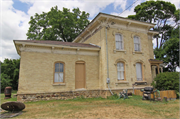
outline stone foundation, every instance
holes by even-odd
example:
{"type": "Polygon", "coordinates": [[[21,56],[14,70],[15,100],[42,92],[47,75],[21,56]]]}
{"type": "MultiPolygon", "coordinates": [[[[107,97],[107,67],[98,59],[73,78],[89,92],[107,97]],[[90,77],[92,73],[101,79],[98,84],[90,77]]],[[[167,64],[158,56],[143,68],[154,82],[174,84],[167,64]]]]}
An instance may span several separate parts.
{"type": "MultiPolygon", "coordinates": [[[[24,102],[34,101],[47,100],[61,100],[72,99],[83,96],[85,98],[95,98],[100,97],[107,98],[107,96],[111,96],[111,94],[109,90],[84,90],[80,91],[71,91],[61,92],[45,93],[23,94],[18,94],[17,97],[17,101],[24,102]]],[[[112,90],[113,93],[120,94],[118,93],[123,91],[121,90],[112,90]]],[[[132,92],[132,90],[128,90],[128,92],[132,92]]]]}

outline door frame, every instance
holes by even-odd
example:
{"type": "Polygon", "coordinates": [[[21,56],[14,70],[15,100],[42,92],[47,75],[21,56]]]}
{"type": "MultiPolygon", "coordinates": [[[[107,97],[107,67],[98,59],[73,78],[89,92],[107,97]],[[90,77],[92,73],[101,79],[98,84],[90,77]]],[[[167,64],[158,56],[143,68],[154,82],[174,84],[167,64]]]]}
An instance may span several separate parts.
{"type": "Polygon", "coordinates": [[[76,87],[76,64],[79,63],[83,63],[84,65],[84,87],[86,90],[86,62],[82,60],[79,60],[75,62],[75,89],[79,89],[77,88],[76,87]]]}

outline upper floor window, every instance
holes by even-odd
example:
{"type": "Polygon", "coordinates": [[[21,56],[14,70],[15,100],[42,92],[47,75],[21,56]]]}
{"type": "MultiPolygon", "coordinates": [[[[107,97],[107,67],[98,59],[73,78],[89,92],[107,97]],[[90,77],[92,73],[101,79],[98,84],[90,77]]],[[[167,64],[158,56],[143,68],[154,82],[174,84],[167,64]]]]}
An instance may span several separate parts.
{"type": "Polygon", "coordinates": [[[140,51],[140,40],[138,36],[134,36],[134,50],[136,51],[140,51]]]}
{"type": "Polygon", "coordinates": [[[118,80],[124,80],[125,78],[124,73],[125,75],[124,67],[124,63],[122,62],[118,62],[117,65],[117,76],[118,80]]]}
{"type": "Polygon", "coordinates": [[[116,50],[123,50],[123,42],[122,35],[121,34],[117,34],[115,35],[116,45],[116,50]]]}
{"type": "Polygon", "coordinates": [[[64,63],[58,63],[60,62],[56,63],[55,62],[55,67],[54,80],[55,83],[62,82],[60,83],[64,82],[64,63]]]}

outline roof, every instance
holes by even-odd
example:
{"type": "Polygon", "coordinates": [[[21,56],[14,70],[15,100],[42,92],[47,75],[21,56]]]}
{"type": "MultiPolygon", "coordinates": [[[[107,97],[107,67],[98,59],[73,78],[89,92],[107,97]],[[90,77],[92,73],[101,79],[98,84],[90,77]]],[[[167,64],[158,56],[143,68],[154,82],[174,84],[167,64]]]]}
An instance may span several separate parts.
{"type": "Polygon", "coordinates": [[[77,38],[80,37],[81,34],[83,34],[83,32],[89,28],[98,18],[99,20],[99,16],[108,16],[113,18],[111,19],[118,19],[116,18],[129,22],[134,22],[138,24],[142,24],[153,27],[157,24],[155,24],[142,21],[135,20],[131,19],[118,16],[108,14],[104,13],[101,13],[101,12],[86,26],[79,34],[72,42],[76,42],[77,38]]]}
{"type": "Polygon", "coordinates": [[[91,44],[79,43],[66,42],[58,41],[43,40],[14,40],[15,43],[16,41],[19,42],[33,43],[42,44],[48,44],[55,45],[66,46],[75,47],[79,47],[94,48],[101,48],[99,46],[91,44]]]}
{"type": "Polygon", "coordinates": [[[149,58],[149,62],[154,63],[163,63],[163,61],[162,60],[150,59],[149,58]]]}

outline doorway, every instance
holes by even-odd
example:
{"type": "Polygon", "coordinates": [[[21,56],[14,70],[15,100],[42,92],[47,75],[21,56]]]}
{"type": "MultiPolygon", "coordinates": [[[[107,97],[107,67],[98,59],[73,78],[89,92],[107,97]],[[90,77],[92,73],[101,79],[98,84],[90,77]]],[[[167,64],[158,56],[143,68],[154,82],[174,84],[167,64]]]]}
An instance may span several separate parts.
{"type": "Polygon", "coordinates": [[[85,88],[85,62],[83,61],[77,61],[75,67],[75,89],[85,88]]]}

